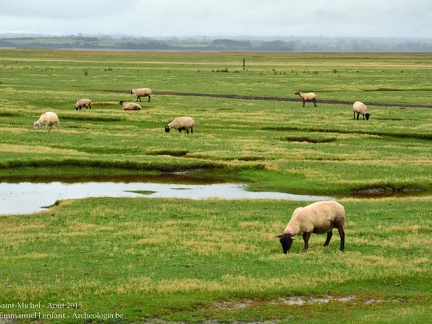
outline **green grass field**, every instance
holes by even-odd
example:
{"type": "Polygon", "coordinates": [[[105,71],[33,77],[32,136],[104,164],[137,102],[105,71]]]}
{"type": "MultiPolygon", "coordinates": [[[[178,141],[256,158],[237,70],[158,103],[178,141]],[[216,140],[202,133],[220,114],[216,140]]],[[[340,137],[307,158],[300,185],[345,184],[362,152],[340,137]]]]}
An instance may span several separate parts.
{"type": "Polygon", "coordinates": [[[0,182],[115,175],[156,176],[182,172],[182,179],[207,179],[248,183],[250,190],[333,196],[346,207],[346,252],[338,251],[339,237],[335,234],[327,250],[322,248],[326,236],[312,235],[309,251],[303,254],[300,236],[286,256],[275,236],[283,231],[293,210],[306,202],[265,200],[202,200],[130,198],[95,198],[61,201],[47,211],[38,214],[0,217],[2,232],[0,236],[0,318],[34,316],[23,322],[140,322],[144,321],[195,322],[332,322],[336,318],[341,322],[427,322],[431,313],[431,278],[432,154],[432,121],[430,76],[432,69],[432,54],[182,53],[0,50],[0,182]],[[150,86],[154,92],[150,103],[143,99],[141,112],[123,112],[118,100],[136,100],[127,90],[150,86]],[[163,127],[175,117],[190,115],[198,122],[193,134],[165,133],[163,127]],[[47,135],[33,129],[33,123],[45,111],[55,111],[60,117],[60,134],[54,129],[47,135]],[[359,100],[369,104],[370,120],[353,120],[352,102],[359,100]],[[294,91],[317,92],[318,108],[307,102],[305,109],[294,91]],[[86,97],[93,100],[93,110],[74,111],[75,100],[86,97]],[[232,99],[232,95],[268,97],[273,100],[232,99]],[[183,96],[178,93],[227,95],[227,97],[183,96]],[[241,68],[245,57],[246,69],[241,68]]]}

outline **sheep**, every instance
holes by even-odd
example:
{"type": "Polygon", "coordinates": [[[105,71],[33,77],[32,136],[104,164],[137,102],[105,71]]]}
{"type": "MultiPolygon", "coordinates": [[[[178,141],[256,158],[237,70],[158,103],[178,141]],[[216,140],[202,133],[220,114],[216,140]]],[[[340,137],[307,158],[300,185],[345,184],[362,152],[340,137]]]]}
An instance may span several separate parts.
{"type": "Polygon", "coordinates": [[[359,101],[356,101],[353,105],[354,119],[356,119],[356,112],[357,114],[357,120],[359,119],[359,115],[362,114],[363,116],[363,120],[364,120],[366,116],[366,120],[368,120],[370,116],[370,113],[367,111],[366,106],[365,104],[359,101]]]}
{"type": "Polygon", "coordinates": [[[59,119],[56,113],[52,112],[46,112],[41,115],[38,121],[34,122],[33,127],[34,125],[34,130],[36,130],[41,126],[39,125],[43,125],[45,129],[45,133],[49,133],[52,127],[52,125],[56,124],[59,133],[59,119]]]}
{"type": "Polygon", "coordinates": [[[139,104],[131,102],[126,102],[122,100],[119,103],[125,111],[132,110],[141,110],[141,106],[139,104]]]}
{"type": "Polygon", "coordinates": [[[92,101],[89,99],[80,99],[76,102],[75,107],[76,110],[80,109],[80,111],[82,107],[86,107],[86,109],[90,108],[91,110],[92,106],[91,108],[92,101]]]}
{"type": "Polygon", "coordinates": [[[316,99],[316,94],[314,93],[307,93],[303,94],[302,92],[298,91],[296,91],[295,94],[300,96],[303,102],[303,107],[305,107],[305,102],[313,102],[315,108],[316,106],[317,108],[316,99]]]}
{"type": "Polygon", "coordinates": [[[305,207],[300,207],[295,209],[289,222],[283,234],[276,236],[279,238],[282,245],[283,253],[286,254],[290,249],[294,239],[293,236],[302,234],[304,242],[304,251],[308,251],[308,242],[312,233],[320,234],[327,233],[327,238],[324,244],[324,247],[328,246],[332,236],[332,232],[333,228],[337,228],[341,239],[340,250],[344,251],[345,237],[344,229],[345,217],[345,211],[343,206],[335,201],[318,201],[305,207]]]}
{"type": "Polygon", "coordinates": [[[165,132],[170,132],[171,128],[177,129],[181,133],[182,130],[185,130],[187,134],[188,133],[190,128],[191,132],[192,133],[193,133],[193,129],[195,125],[195,121],[190,117],[177,117],[170,123],[165,126],[165,132]]]}
{"type": "Polygon", "coordinates": [[[139,88],[137,89],[132,89],[130,90],[130,94],[135,94],[137,97],[136,102],[137,102],[139,98],[140,103],[141,101],[141,97],[148,97],[148,102],[150,102],[152,91],[150,88],[139,88]]]}

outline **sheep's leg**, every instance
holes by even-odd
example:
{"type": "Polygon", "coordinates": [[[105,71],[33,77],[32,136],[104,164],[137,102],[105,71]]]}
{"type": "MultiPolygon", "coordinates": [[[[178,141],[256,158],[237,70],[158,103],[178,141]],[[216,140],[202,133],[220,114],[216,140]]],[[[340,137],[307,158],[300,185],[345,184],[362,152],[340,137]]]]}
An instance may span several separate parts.
{"type": "Polygon", "coordinates": [[[305,101],[303,99],[303,107],[305,107],[305,101]]]}
{"type": "Polygon", "coordinates": [[[310,238],[311,234],[312,233],[303,233],[304,247],[304,251],[307,251],[308,249],[308,242],[310,238]]]}
{"type": "Polygon", "coordinates": [[[359,114],[361,113],[357,113],[357,121],[359,118],[359,114]]]}
{"type": "Polygon", "coordinates": [[[191,128],[191,134],[193,134],[193,128],[191,128]]]}
{"type": "Polygon", "coordinates": [[[137,98],[136,102],[138,102],[139,99],[140,103],[142,101],[140,96],[137,96],[137,98]]]}
{"type": "Polygon", "coordinates": [[[340,246],[340,250],[343,251],[344,249],[345,239],[345,235],[344,230],[342,225],[338,224],[336,224],[340,237],[341,241],[340,246]]]}
{"type": "Polygon", "coordinates": [[[324,247],[327,247],[329,244],[333,234],[331,230],[330,232],[327,233],[327,237],[325,243],[324,242],[324,247]]]}
{"type": "Polygon", "coordinates": [[[315,98],[313,101],[314,105],[314,107],[318,107],[317,106],[315,98]]]}
{"type": "Polygon", "coordinates": [[[151,96],[148,96],[148,102],[150,102],[151,96]]]}

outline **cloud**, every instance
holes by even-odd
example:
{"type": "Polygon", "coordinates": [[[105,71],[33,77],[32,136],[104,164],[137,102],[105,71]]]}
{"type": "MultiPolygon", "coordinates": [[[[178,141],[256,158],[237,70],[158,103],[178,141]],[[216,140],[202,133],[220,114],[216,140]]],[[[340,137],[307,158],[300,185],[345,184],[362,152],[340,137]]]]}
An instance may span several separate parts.
{"type": "Polygon", "coordinates": [[[338,0],[265,0],[220,0],[216,1],[176,0],[138,0],[122,1],[82,0],[65,1],[45,0],[23,0],[19,1],[0,0],[0,32],[15,31],[55,34],[124,34],[150,37],[154,36],[223,35],[230,36],[245,35],[272,36],[277,35],[320,36],[420,36],[431,37],[432,33],[432,2],[428,0],[393,0],[392,2],[371,0],[354,1],[338,0]]]}
{"type": "MultiPolygon", "coordinates": [[[[99,0],[93,1],[83,0],[61,1],[49,0],[33,1],[23,0],[19,1],[5,0],[0,1],[0,16],[7,17],[13,17],[23,19],[34,18],[52,20],[69,20],[80,19],[84,17],[103,18],[108,15],[114,15],[122,12],[126,12],[130,9],[122,2],[116,1],[103,1],[99,0]]],[[[139,2],[139,0],[135,1],[129,1],[131,4],[139,2]]]]}

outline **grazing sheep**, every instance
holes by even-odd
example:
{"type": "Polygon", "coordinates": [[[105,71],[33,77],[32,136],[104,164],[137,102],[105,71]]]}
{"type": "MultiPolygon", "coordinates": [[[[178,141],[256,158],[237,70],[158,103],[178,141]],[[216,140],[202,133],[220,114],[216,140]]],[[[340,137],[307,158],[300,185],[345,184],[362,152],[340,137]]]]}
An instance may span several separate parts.
{"type": "Polygon", "coordinates": [[[298,91],[294,93],[296,94],[294,95],[299,95],[301,98],[303,102],[303,107],[305,107],[305,102],[313,102],[315,108],[316,106],[317,108],[316,99],[316,94],[314,93],[307,93],[303,94],[302,92],[298,91]]]}
{"type": "Polygon", "coordinates": [[[363,120],[364,120],[366,116],[366,120],[368,120],[370,115],[371,114],[367,111],[366,106],[365,104],[359,101],[356,101],[353,105],[354,119],[356,119],[356,112],[357,114],[357,120],[359,119],[359,115],[362,114],[363,116],[363,120]]]}
{"type": "Polygon", "coordinates": [[[300,207],[295,209],[289,222],[283,234],[277,236],[280,240],[283,249],[283,253],[286,254],[290,249],[294,239],[293,236],[302,234],[304,242],[304,251],[308,251],[308,242],[312,233],[321,234],[327,233],[327,238],[324,244],[325,247],[328,246],[332,236],[332,232],[333,228],[337,228],[341,239],[340,250],[344,251],[345,236],[344,232],[345,214],[344,206],[334,201],[321,201],[309,205],[305,207],[300,207]]]}
{"type": "Polygon", "coordinates": [[[36,130],[41,126],[39,125],[43,125],[45,129],[45,133],[49,133],[52,127],[52,125],[56,124],[59,133],[59,119],[56,113],[52,112],[46,112],[41,115],[38,121],[34,122],[34,129],[36,130]]]}
{"type": "Polygon", "coordinates": [[[89,99],[80,99],[76,102],[75,107],[76,110],[80,109],[80,111],[82,107],[86,107],[86,109],[90,108],[91,110],[92,106],[91,108],[92,101],[89,99]]]}
{"type": "Polygon", "coordinates": [[[191,133],[193,133],[193,129],[195,125],[195,124],[194,120],[190,117],[176,117],[172,122],[165,126],[165,132],[170,132],[171,128],[177,129],[181,133],[182,129],[186,131],[186,133],[189,133],[189,128],[191,131],[191,133]]]}
{"type": "Polygon", "coordinates": [[[124,110],[126,111],[131,110],[141,110],[141,106],[138,104],[131,102],[126,102],[122,100],[119,102],[123,109],[124,110]]]}
{"type": "Polygon", "coordinates": [[[141,97],[148,97],[148,102],[150,102],[152,91],[150,88],[140,88],[138,89],[134,89],[130,90],[130,94],[135,94],[137,97],[136,102],[137,102],[139,98],[140,103],[141,101],[141,97]]]}

